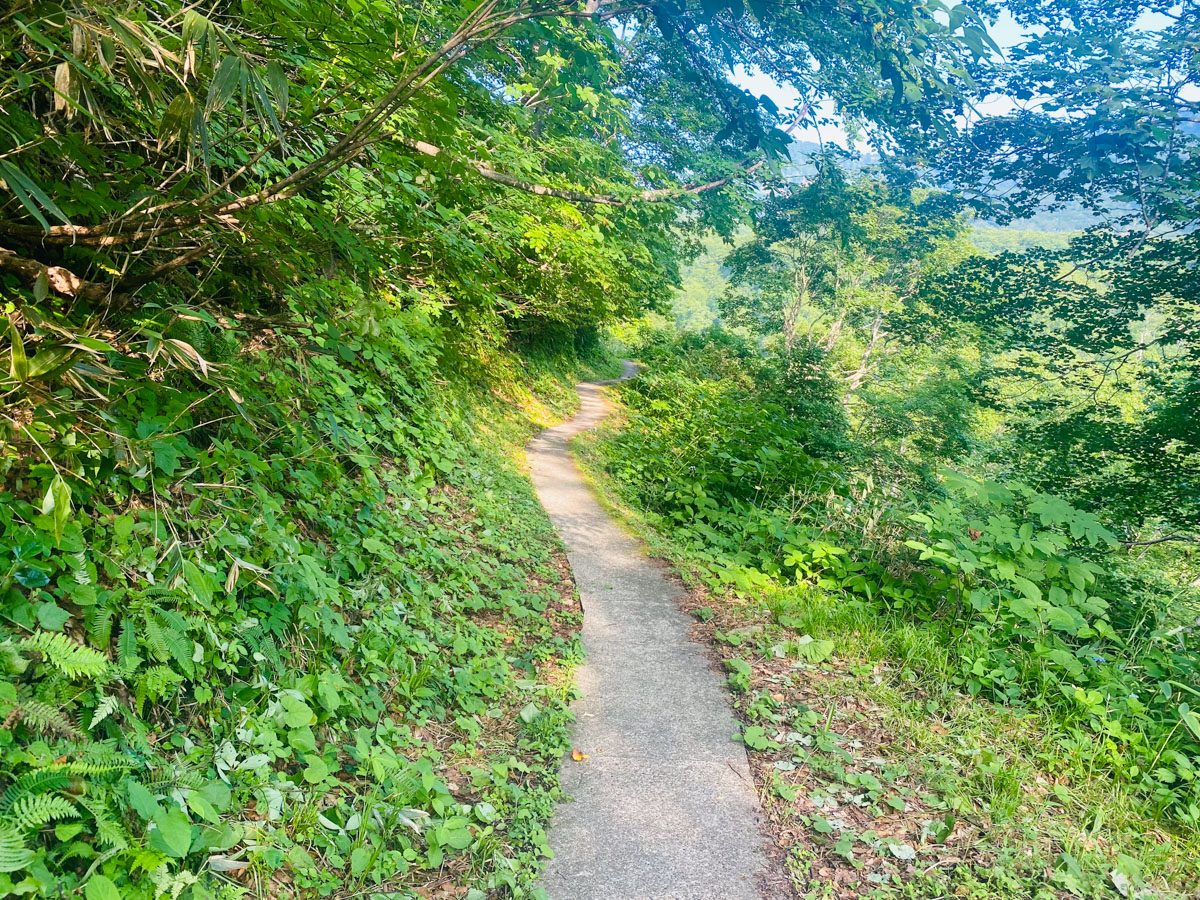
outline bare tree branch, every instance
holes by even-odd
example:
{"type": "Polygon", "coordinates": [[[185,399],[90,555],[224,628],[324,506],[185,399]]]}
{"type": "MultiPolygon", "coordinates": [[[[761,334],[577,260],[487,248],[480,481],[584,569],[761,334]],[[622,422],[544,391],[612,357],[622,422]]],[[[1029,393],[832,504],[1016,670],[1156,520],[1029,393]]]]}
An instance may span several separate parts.
{"type": "Polygon", "coordinates": [[[49,266],[39,262],[19,256],[13,252],[4,248],[0,248],[0,271],[15,275],[25,288],[33,291],[38,281],[44,278],[49,291],[60,296],[91,302],[101,302],[112,296],[112,286],[84,280],[68,269],[58,266],[49,266]]]}
{"type": "Polygon", "coordinates": [[[1169,542],[1200,543],[1200,537],[1184,534],[1175,533],[1148,540],[1140,541],[1125,541],[1121,542],[1125,547],[1146,546],[1150,546],[1169,542]]]}

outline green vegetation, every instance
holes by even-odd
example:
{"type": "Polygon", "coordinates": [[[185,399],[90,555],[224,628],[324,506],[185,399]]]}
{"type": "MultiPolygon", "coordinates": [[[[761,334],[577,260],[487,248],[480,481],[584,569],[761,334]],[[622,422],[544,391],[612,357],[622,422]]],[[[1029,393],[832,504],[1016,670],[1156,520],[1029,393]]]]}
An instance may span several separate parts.
{"type": "Polygon", "coordinates": [[[689,331],[701,331],[713,325],[720,316],[719,300],[728,280],[724,262],[731,248],[747,238],[747,233],[743,231],[735,234],[732,244],[715,235],[705,238],[699,255],[682,269],[680,285],[673,298],[672,307],[676,329],[689,331]]]}
{"type": "Polygon", "coordinates": [[[487,890],[507,885],[518,895],[545,843],[541,825],[554,796],[556,762],[563,749],[578,610],[556,567],[556,541],[514,458],[532,429],[569,409],[574,370],[544,368],[439,388],[430,365],[444,336],[422,313],[393,311],[374,335],[341,332],[333,322],[301,324],[264,351],[242,353],[219,393],[190,388],[175,374],[139,385],[105,410],[113,429],[106,444],[73,445],[50,421],[29,422],[29,438],[58,451],[19,470],[13,453],[4,458],[14,477],[3,498],[0,538],[10,550],[4,579],[10,635],[2,644],[8,680],[0,695],[6,725],[3,854],[1,884],[16,892],[70,888],[72,870],[119,883],[138,878],[166,893],[196,886],[203,872],[232,883],[273,882],[281,890],[358,891],[454,881],[487,890]]]}
{"type": "Polygon", "coordinates": [[[1043,231],[1031,229],[1019,229],[1015,227],[999,227],[976,224],[970,228],[969,240],[980,252],[991,255],[1006,252],[1020,252],[1037,248],[1044,248],[1052,250],[1065,250],[1071,239],[1081,232],[1043,231]]]}
{"type": "Polygon", "coordinates": [[[1160,1],[1011,0],[1005,4],[834,0],[633,0],[221,0],[11,0],[0,20],[0,896],[143,900],[294,896],[531,897],[564,741],[578,611],[554,539],[521,468],[519,449],[534,429],[569,413],[575,377],[614,370],[603,336],[624,329],[651,370],[624,392],[628,425],[597,448],[607,478],[703,574],[756,761],[782,833],[805,834],[792,871],[805,890],[1017,896],[1194,889],[1200,743],[1195,545],[1200,524],[1200,267],[1200,193],[1195,10],[1160,1]],[[871,815],[909,814],[891,830],[813,811],[836,781],[871,815]],[[837,124],[862,156],[819,141],[792,157],[792,135],[837,124]],[[742,88],[734,72],[761,74],[798,100],[787,110],[742,88]],[[678,335],[640,332],[686,281],[678,335]],[[1002,54],[986,29],[1004,10],[1027,35],[1002,54]],[[967,231],[969,217],[1028,224],[1038,235],[967,231]],[[895,868],[854,875],[864,847],[895,868]],[[853,736],[869,708],[886,728],[853,736]]]}
{"type": "Polygon", "coordinates": [[[763,357],[745,340],[720,332],[681,338],[650,334],[639,352],[647,372],[623,388],[624,420],[587,449],[589,459],[620,501],[668,541],[660,546],[706,589],[702,619],[729,664],[764,797],[780,829],[809,830],[789,857],[798,885],[814,892],[825,879],[853,882],[865,895],[933,897],[968,884],[981,896],[1023,897],[1061,890],[1092,897],[1120,883],[1182,893],[1200,882],[1195,843],[1200,723],[1194,708],[1200,653],[1185,639],[1196,596],[1161,572],[1171,568],[1124,551],[1096,516],[1021,483],[1004,484],[947,470],[940,474],[897,471],[898,460],[850,440],[866,430],[847,417],[819,356],[763,357]]]}
{"type": "Polygon", "coordinates": [[[1194,28],[1179,18],[1147,30],[1132,24],[1142,5],[1100,10],[1070,3],[1071,29],[1040,20],[1036,4],[1009,5],[1018,22],[1049,27],[1013,50],[1005,79],[1017,97],[1048,96],[1053,111],[989,116],[932,161],[937,184],[897,176],[895,156],[874,172],[855,169],[836,148],[816,156],[810,178],[777,186],[751,212],[753,235],[724,258],[719,331],[632,335],[647,374],[622,389],[626,419],[588,451],[598,478],[700,586],[697,615],[727,663],[760,789],[799,890],[807,896],[1004,897],[1193,895],[1197,888],[1200,742],[1200,573],[1196,566],[1200,437],[1197,431],[1196,185],[1189,112],[1159,80],[1167,58],[1194,43],[1194,28]],[[1068,207],[1093,216],[1093,227],[1051,240],[1016,233],[982,248],[966,222],[982,205],[1000,222],[1045,221],[1068,207]],[[1105,84],[1103,103],[1078,81],[1081,52],[1092,84],[1105,84]],[[978,197],[979,172],[1004,189],[978,197]],[[1131,125],[1113,140],[1116,119],[1131,125]]]}
{"type": "MultiPolygon", "coordinates": [[[[893,17],[887,41],[857,6],[760,7],[747,34],[745,7],[712,9],[702,42],[691,36],[687,6],[557,2],[325,2],[262,0],[197,7],[180,2],[17,0],[0,10],[0,473],[0,896],[111,898],[277,896],[527,896],[541,857],[563,739],[578,616],[551,532],[514,457],[532,428],[566,414],[582,356],[599,361],[598,326],[663,304],[702,235],[733,232],[752,200],[754,173],[787,152],[781,111],[727,81],[729,61],[794,68],[809,90],[836,90],[887,134],[929,114],[951,120],[956,102],[948,80],[920,82],[971,51],[925,9],[893,17]],[[894,109],[878,81],[883,64],[911,91],[894,109]],[[836,27],[819,40],[794,41],[817,23],[836,27]]],[[[975,15],[957,25],[980,42],[975,15]]]]}

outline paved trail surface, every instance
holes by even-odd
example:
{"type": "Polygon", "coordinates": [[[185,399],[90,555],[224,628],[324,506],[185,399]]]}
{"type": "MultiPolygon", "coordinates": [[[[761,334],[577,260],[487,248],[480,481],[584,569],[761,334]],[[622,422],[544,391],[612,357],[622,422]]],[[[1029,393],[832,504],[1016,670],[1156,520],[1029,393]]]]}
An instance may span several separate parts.
{"type": "MultiPolygon", "coordinates": [[[[572,421],[542,433],[529,447],[534,483],[565,544],[584,607],[583,641],[588,657],[577,673],[583,699],[575,704],[574,747],[590,756],[587,760],[563,762],[562,784],[574,800],[557,808],[548,834],[555,855],[541,881],[551,900],[760,900],[756,882],[765,864],[757,821],[759,809],[743,747],[730,739],[736,730],[720,676],[711,669],[701,646],[689,640],[690,619],[675,604],[680,592],[601,509],[568,453],[567,439],[600,423],[607,411],[602,386],[584,383],[578,387],[583,407],[572,421]]],[[[625,377],[632,377],[636,368],[626,361],[625,377]]]]}

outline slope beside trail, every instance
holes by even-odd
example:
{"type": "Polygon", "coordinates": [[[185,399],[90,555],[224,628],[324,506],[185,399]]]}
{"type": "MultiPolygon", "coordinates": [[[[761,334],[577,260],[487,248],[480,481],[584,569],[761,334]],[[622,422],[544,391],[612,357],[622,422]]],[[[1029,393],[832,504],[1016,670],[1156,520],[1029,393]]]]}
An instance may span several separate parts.
{"type": "MultiPolygon", "coordinates": [[[[588,656],[576,675],[583,698],[574,705],[573,746],[589,758],[563,761],[562,785],[573,800],[557,808],[548,835],[555,855],[540,882],[551,900],[759,900],[756,883],[765,866],[758,823],[759,807],[744,749],[730,738],[737,732],[720,676],[711,668],[702,646],[689,640],[690,619],[675,603],[681,592],[600,507],[568,452],[568,439],[599,424],[608,411],[601,384],[578,385],[582,409],[571,421],[541,433],[528,448],[537,493],[564,541],[584,609],[583,642],[588,656]]],[[[633,377],[637,369],[626,360],[624,378],[633,377]]]]}

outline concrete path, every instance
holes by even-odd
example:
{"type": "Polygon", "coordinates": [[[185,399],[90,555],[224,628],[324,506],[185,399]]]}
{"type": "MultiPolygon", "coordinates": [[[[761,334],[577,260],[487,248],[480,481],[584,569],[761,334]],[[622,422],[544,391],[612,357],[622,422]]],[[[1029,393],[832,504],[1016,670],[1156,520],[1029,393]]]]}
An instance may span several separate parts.
{"type": "MultiPolygon", "coordinates": [[[[756,881],[765,864],[757,823],[758,804],[744,750],[730,737],[737,732],[720,675],[712,670],[701,646],[689,640],[690,618],[676,607],[679,591],[600,508],[568,453],[567,439],[596,425],[608,412],[601,386],[585,383],[578,388],[583,407],[572,421],[542,433],[529,446],[534,481],[540,498],[564,540],[584,608],[583,640],[588,658],[577,674],[583,697],[575,706],[574,747],[590,757],[583,761],[563,760],[562,785],[574,799],[556,810],[548,833],[555,855],[539,883],[553,900],[760,900],[756,881]]],[[[637,371],[627,361],[625,378],[637,371]]]]}

